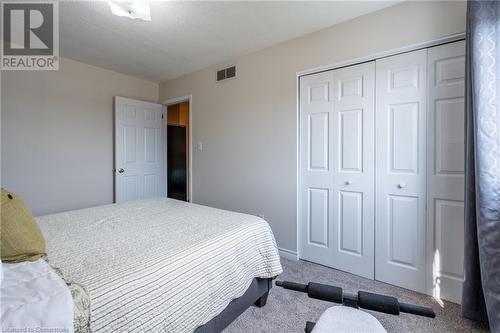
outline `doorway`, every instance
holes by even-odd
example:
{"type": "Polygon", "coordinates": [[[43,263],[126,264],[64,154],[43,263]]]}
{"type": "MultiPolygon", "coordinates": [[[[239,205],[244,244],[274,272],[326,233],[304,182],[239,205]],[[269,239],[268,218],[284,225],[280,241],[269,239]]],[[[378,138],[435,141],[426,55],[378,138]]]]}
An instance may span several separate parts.
{"type": "Polygon", "coordinates": [[[166,179],[167,191],[167,197],[188,202],[190,197],[189,189],[190,175],[189,171],[190,161],[190,102],[188,100],[168,105],[167,106],[167,175],[166,179]]]}

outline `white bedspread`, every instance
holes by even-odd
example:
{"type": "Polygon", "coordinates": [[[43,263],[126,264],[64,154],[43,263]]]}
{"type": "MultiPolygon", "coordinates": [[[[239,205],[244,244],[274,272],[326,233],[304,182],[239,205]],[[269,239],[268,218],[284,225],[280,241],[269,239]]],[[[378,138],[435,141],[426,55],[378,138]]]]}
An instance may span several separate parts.
{"type": "Polygon", "coordinates": [[[269,278],[279,275],[282,271],[275,241],[269,225],[258,217],[226,211],[164,198],[154,198],[145,200],[98,207],[37,218],[46,240],[48,256],[51,264],[62,269],[67,277],[83,285],[90,294],[92,317],[91,329],[95,332],[125,331],[130,332],[190,332],[219,314],[231,300],[242,296],[254,277],[269,278]]]}
{"type": "Polygon", "coordinates": [[[73,332],[73,301],[69,289],[65,283],[42,258],[34,262],[26,262],[9,264],[1,263],[0,303],[1,323],[1,332],[8,332],[73,332]]]}

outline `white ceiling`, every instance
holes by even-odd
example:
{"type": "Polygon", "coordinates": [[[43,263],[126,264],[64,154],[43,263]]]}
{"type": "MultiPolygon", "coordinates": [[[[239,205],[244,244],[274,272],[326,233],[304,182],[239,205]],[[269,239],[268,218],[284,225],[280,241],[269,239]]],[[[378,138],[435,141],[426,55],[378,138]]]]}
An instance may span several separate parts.
{"type": "Polygon", "coordinates": [[[109,5],[104,1],[66,1],[60,3],[60,41],[61,55],[79,61],[157,82],[162,82],[214,64],[220,63],[256,50],[322,29],[343,21],[392,5],[396,1],[344,1],[320,2],[178,2],[150,1],[152,21],[149,22],[111,15],[109,5]]]}

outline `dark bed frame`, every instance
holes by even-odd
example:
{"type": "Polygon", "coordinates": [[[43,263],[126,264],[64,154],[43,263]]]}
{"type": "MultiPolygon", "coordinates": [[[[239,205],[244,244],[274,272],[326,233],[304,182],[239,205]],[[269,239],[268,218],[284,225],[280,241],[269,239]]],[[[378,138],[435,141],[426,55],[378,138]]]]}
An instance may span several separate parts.
{"type": "Polygon", "coordinates": [[[231,301],[227,307],[218,315],[205,324],[197,328],[194,332],[197,333],[213,333],[220,332],[223,330],[249,307],[254,305],[260,308],[266,305],[268,294],[272,286],[272,279],[268,279],[254,278],[252,282],[244,294],[240,297],[231,301]]]}

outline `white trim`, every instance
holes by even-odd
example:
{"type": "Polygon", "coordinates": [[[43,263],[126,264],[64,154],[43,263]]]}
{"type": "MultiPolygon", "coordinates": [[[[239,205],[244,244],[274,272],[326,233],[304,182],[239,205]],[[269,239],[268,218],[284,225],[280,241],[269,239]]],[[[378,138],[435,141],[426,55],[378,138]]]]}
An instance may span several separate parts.
{"type": "MultiPolygon", "coordinates": [[[[189,102],[189,150],[188,171],[189,175],[188,180],[188,202],[192,202],[193,198],[193,174],[192,170],[193,162],[193,119],[192,112],[193,108],[192,95],[183,96],[172,98],[165,100],[160,104],[167,106],[177,104],[184,102],[189,102]]],[[[167,115],[165,113],[165,118],[164,125],[166,129],[167,123],[167,118],[166,120],[167,115]]],[[[167,165],[167,163],[164,164],[167,165]]]]}
{"type": "MultiPolygon", "coordinates": [[[[163,104],[167,106],[177,104],[188,101],[191,103],[192,101],[192,95],[186,95],[182,96],[173,98],[170,98],[160,103],[163,104]]],[[[190,108],[191,110],[191,107],[190,108]]]]}
{"type": "Polygon", "coordinates": [[[282,248],[278,248],[280,256],[281,257],[289,260],[293,260],[295,261],[299,260],[299,258],[297,252],[282,248]]]}
{"type": "MultiPolygon", "coordinates": [[[[300,185],[300,124],[300,77],[302,76],[352,65],[374,60],[402,53],[414,51],[419,49],[428,48],[442,44],[449,43],[465,39],[466,35],[465,32],[455,34],[446,36],[429,41],[415,44],[399,48],[381,52],[358,58],[318,67],[306,70],[300,71],[296,73],[296,87],[297,91],[296,106],[297,126],[296,130],[297,136],[297,140],[296,144],[297,150],[297,173],[296,177],[297,181],[297,203],[296,229],[297,237],[297,251],[296,253],[297,259],[300,259],[300,228],[299,226],[301,213],[300,208],[300,196],[301,192],[300,185]]],[[[285,250],[291,253],[295,253],[294,251],[285,250]]],[[[285,257],[290,254],[286,254],[282,257],[285,257]]],[[[282,251],[280,248],[280,255],[282,251]]]]}
{"type": "Polygon", "coordinates": [[[296,179],[297,183],[296,200],[296,233],[296,246],[297,250],[296,254],[297,256],[297,260],[300,259],[300,245],[301,245],[299,224],[301,215],[300,206],[300,194],[301,196],[300,187],[300,129],[299,131],[300,125],[300,77],[301,76],[297,75],[296,84],[296,106],[297,104],[296,121],[297,125],[296,132],[296,152],[297,160],[296,158],[297,172],[296,179]]]}

